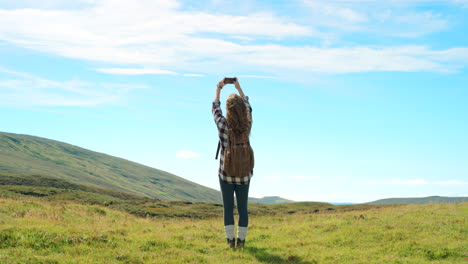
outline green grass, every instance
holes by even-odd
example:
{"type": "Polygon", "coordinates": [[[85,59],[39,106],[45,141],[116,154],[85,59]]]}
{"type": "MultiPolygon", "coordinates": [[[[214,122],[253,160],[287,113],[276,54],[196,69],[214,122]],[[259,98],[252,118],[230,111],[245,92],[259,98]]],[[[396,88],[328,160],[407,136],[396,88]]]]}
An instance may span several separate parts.
{"type": "Polygon", "coordinates": [[[467,246],[467,227],[468,203],[454,204],[437,204],[372,207],[343,211],[327,210],[308,214],[304,204],[286,204],[277,215],[251,215],[246,247],[242,250],[230,250],[225,243],[221,216],[205,218],[139,217],[120,211],[97,205],[88,205],[62,201],[48,201],[38,197],[0,198],[0,263],[193,263],[366,263],[466,263],[468,251],[467,246]],[[303,209],[294,213],[286,212],[303,209]]]}
{"type": "Polygon", "coordinates": [[[0,173],[22,175],[45,175],[49,177],[66,180],[75,183],[96,186],[163,200],[184,200],[188,201],[221,202],[219,191],[200,185],[167,172],[101,153],[96,152],[61,142],[38,137],[0,132],[0,173]]]}

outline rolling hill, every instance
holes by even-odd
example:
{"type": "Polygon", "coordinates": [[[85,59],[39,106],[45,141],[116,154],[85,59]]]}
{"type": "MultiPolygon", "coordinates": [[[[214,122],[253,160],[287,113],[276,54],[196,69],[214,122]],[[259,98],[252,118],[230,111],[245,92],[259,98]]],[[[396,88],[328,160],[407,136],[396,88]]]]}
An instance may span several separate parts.
{"type": "Polygon", "coordinates": [[[39,175],[43,177],[62,179],[72,183],[116,190],[121,192],[163,200],[182,200],[196,202],[221,202],[219,191],[192,182],[167,172],[146,166],[120,158],[96,152],[61,142],[33,136],[0,132],[0,173],[4,174],[25,175],[39,175]]]}
{"type": "Polygon", "coordinates": [[[367,203],[370,204],[416,204],[437,203],[457,203],[468,202],[468,197],[450,197],[432,196],[428,196],[430,197],[414,198],[394,198],[382,199],[367,203]]]}
{"type": "Polygon", "coordinates": [[[253,203],[272,204],[277,204],[290,203],[294,203],[295,201],[290,200],[277,196],[266,196],[262,198],[259,198],[249,197],[249,202],[253,203]]]}

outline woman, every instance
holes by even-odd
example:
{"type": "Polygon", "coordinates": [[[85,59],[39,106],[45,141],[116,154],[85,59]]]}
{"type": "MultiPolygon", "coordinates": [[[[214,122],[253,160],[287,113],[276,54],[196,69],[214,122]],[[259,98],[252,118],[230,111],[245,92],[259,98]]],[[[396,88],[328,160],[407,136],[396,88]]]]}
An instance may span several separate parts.
{"type": "Polygon", "coordinates": [[[251,114],[252,110],[248,101],[248,97],[244,95],[237,78],[235,78],[234,84],[239,94],[231,94],[226,101],[227,118],[223,116],[220,106],[220,93],[222,88],[225,84],[224,79],[218,83],[215,96],[213,103],[212,110],[215,122],[218,128],[219,137],[221,145],[221,150],[220,165],[218,174],[222,194],[224,211],[224,227],[228,244],[231,248],[235,247],[240,248],[244,247],[248,226],[248,196],[250,180],[254,172],[252,171],[246,175],[239,175],[242,177],[232,177],[225,172],[224,167],[224,152],[228,143],[228,131],[234,131],[242,133],[250,133],[252,119],[251,114]],[[234,192],[236,196],[239,218],[238,224],[237,243],[235,237],[234,214],[233,216],[234,206],[234,192]]]}

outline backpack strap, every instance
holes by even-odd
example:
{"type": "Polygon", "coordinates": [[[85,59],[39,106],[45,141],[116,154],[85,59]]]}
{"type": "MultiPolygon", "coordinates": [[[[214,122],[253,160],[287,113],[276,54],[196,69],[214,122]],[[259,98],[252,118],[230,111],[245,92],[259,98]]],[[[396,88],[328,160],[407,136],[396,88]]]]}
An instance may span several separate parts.
{"type": "Polygon", "coordinates": [[[219,140],[218,145],[215,158],[217,161],[218,157],[218,154],[219,156],[221,142],[219,140]]]}

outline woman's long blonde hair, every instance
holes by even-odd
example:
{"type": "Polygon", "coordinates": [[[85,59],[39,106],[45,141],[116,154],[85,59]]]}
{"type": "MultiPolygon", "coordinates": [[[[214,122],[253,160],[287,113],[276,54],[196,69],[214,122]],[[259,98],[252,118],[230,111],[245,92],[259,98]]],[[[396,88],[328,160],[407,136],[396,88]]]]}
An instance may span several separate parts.
{"type": "Polygon", "coordinates": [[[250,134],[251,124],[251,118],[248,112],[247,106],[243,98],[239,95],[232,93],[228,98],[226,102],[227,116],[226,114],[227,126],[235,135],[241,136],[240,135],[245,133],[250,134]]]}

